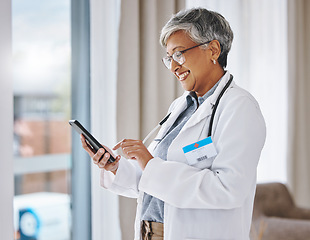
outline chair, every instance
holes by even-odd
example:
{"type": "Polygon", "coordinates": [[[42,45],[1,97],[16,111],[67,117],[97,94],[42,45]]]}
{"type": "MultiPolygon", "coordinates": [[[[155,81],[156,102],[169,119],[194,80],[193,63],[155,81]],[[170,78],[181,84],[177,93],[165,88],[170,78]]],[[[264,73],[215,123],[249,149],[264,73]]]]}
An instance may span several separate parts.
{"type": "Polygon", "coordinates": [[[283,183],[267,183],[265,184],[258,184],[257,186],[254,204],[251,234],[251,240],[310,240],[310,209],[299,208],[295,204],[287,188],[283,183]]]}

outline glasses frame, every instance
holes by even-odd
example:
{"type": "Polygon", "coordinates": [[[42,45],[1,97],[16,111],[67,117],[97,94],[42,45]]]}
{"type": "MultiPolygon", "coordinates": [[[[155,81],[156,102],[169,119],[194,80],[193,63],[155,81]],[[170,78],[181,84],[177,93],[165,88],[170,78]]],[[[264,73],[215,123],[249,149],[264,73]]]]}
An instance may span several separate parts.
{"type": "Polygon", "coordinates": [[[165,62],[166,59],[171,59],[176,62],[180,66],[184,64],[186,60],[183,54],[184,53],[189,50],[193,49],[202,45],[210,43],[212,41],[208,41],[203,43],[202,43],[186,49],[181,51],[177,51],[172,54],[171,56],[167,56],[163,58],[162,57],[162,61],[165,67],[170,70],[171,69],[171,65],[172,61],[170,63],[170,67],[167,66],[165,62]],[[174,55],[175,57],[177,53],[178,54],[179,53],[183,56],[184,60],[184,62],[182,63],[178,63],[180,62],[176,61],[174,55]]]}

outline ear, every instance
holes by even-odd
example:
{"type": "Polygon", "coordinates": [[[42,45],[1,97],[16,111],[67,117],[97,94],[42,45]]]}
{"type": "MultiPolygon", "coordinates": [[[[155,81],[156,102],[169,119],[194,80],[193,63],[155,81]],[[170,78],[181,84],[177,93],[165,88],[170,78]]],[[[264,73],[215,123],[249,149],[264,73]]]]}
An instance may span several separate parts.
{"type": "Polygon", "coordinates": [[[214,40],[209,43],[209,48],[211,51],[211,58],[215,60],[217,60],[219,58],[221,51],[221,49],[220,44],[218,40],[214,40]]]}

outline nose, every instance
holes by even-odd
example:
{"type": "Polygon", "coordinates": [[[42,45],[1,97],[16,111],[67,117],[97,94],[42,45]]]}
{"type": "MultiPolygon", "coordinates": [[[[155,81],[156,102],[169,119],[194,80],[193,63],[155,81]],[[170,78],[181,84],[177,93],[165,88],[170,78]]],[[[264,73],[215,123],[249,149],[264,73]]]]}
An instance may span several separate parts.
{"type": "Polygon", "coordinates": [[[180,64],[173,60],[172,59],[171,65],[171,69],[170,69],[172,73],[178,72],[177,71],[177,69],[178,71],[181,66],[180,64]]]}

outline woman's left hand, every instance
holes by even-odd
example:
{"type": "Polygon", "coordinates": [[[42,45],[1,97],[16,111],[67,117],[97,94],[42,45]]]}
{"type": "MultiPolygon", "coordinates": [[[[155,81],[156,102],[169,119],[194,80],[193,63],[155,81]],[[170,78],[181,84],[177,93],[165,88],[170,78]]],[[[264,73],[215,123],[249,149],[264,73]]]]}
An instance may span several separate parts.
{"type": "Polygon", "coordinates": [[[153,157],[142,142],[141,140],[125,139],[122,140],[113,147],[113,150],[118,150],[116,149],[121,148],[126,158],[129,159],[137,160],[139,164],[143,171],[147,164],[153,157]]]}

